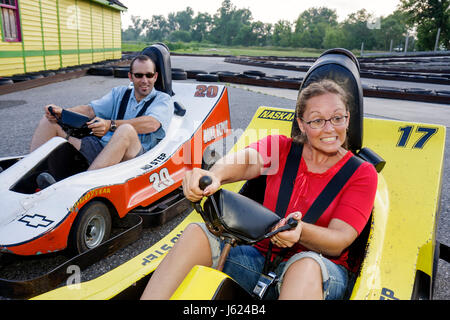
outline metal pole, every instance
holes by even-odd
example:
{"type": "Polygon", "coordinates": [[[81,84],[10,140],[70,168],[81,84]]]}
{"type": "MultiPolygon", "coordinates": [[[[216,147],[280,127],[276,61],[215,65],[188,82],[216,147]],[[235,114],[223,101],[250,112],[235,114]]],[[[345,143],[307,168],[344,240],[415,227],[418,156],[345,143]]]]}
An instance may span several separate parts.
{"type": "Polygon", "coordinates": [[[409,34],[407,34],[406,36],[405,45],[404,52],[406,55],[408,46],[409,38],[409,34]]]}
{"type": "Polygon", "coordinates": [[[437,51],[439,40],[441,28],[438,28],[436,38],[435,44],[434,51],[437,51]]]}

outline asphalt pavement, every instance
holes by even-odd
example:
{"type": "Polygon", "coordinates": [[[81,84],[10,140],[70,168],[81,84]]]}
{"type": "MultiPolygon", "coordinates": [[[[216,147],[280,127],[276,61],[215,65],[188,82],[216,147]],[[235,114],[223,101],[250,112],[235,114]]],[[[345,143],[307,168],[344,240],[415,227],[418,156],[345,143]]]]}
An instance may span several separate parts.
{"type": "MultiPolygon", "coordinates": [[[[0,95],[0,134],[2,138],[0,146],[0,157],[27,154],[31,138],[38,121],[43,116],[43,107],[47,104],[52,103],[66,107],[84,104],[105,94],[114,86],[128,84],[128,79],[98,76],[87,76],[80,78],[51,84],[18,92],[0,95]]],[[[450,246],[450,105],[444,105],[397,100],[365,98],[365,116],[399,120],[441,124],[447,127],[445,158],[441,199],[441,211],[437,231],[437,240],[450,246]]],[[[232,128],[236,130],[244,130],[258,107],[262,105],[294,109],[297,94],[295,90],[245,86],[228,84],[232,128]]],[[[179,217],[165,226],[145,231],[140,240],[82,272],[82,280],[92,279],[111,269],[143,251],[158,240],[184,217],[179,217]]],[[[186,70],[225,71],[241,72],[245,70],[260,70],[270,75],[279,74],[294,77],[302,77],[304,73],[225,63],[222,58],[193,57],[173,56],[172,67],[181,68],[186,70]]],[[[434,298],[450,300],[450,264],[439,260],[434,298]]],[[[407,83],[401,82],[397,86],[408,87],[438,88],[449,91],[449,86],[429,84],[407,83]]],[[[369,79],[362,79],[363,83],[372,84],[378,83],[382,80],[369,79]]],[[[387,81],[383,80],[382,84],[396,85],[396,81],[387,81]]],[[[196,80],[185,80],[191,82],[196,80]]]]}

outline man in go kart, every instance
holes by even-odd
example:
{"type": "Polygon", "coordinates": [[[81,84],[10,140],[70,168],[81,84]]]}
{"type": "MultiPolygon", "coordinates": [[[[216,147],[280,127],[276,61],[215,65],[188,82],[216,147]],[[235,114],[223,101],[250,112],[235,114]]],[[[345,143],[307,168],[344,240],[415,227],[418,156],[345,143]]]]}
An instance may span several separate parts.
{"type": "MultiPolygon", "coordinates": [[[[251,179],[267,174],[267,179],[263,205],[278,214],[279,199],[285,199],[286,188],[290,190],[280,222],[275,226],[274,230],[285,225],[289,218],[293,218],[299,222],[294,229],[283,231],[252,246],[242,245],[231,248],[223,270],[251,294],[257,288],[266,259],[266,252],[271,252],[276,256],[285,248],[289,248],[281,263],[274,266],[272,271],[276,274],[277,286],[270,286],[265,297],[269,299],[343,299],[349,281],[348,248],[363,229],[371,213],[377,187],[377,172],[371,164],[355,159],[351,151],[345,149],[350,115],[346,92],[338,85],[329,79],[312,83],[300,92],[296,108],[296,121],[301,131],[300,136],[269,136],[251,144],[248,148],[226,156],[220,160],[208,171],[197,169],[187,173],[183,182],[184,193],[188,199],[195,202],[216,192],[222,184],[251,179]],[[347,181],[315,223],[305,222],[316,199],[342,169],[356,160],[357,165],[347,181]],[[287,163],[296,169],[291,187],[286,187],[284,174],[287,163]],[[211,176],[212,183],[202,191],[199,186],[199,178],[205,175],[211,176]],[[301,147],[297,162],[291,162],[290,152],[301,147]],[[271,148],[275,143],[279,148],[271,148]],[[271,166],[278,161],[278,166],[271,166]]],[[[155,271],[142,295],[142,299],[169,299],[194,265],[216,266],[221,251],[224,246],[223,241],[214,235],[202,224],[190,224],[180,238],[155,271]]]]}
{"type": "Polygon", "coordinates": [[[123,86],[115,87],[106,95],[100,99],[92,101],[87,105],[82,105],[71,108],[69,110],[85,115],[90,119],[86,124],[91,131],[90,135],[80,138],[76,138],[65,132],[57,122],[56,118],[60,118],[63,110],[61,107],[51,104],[44,107],[46,113],[39,123],[32,138],[30,150],[34,150],[53,137],[57,136],[65,138],[78,150],[84,155],[90,165],[88,170],[98,169],[116,164],[120,162],[134,158],[144,153],[155,146],[164,137],[171,120],[174,108],[172,99],[169,95],[154,88],[158,75],[154,61],[148,55],[139,55],[132,60],[128,76],[133,85],[132,87],[123,86]]]}

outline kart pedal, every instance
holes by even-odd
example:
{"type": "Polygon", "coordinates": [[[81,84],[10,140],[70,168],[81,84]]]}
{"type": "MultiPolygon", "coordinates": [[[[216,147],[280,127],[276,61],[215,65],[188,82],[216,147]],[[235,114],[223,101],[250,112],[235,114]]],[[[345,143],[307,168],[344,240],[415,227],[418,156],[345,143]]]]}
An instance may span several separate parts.
{"type": "Polygon", "coordinates": [[[46,172],[42,172],[37,176],[36,181],[38,188],[41,189],[41,190],[46,188],[55,183],[56,183],[56,181],[52,175],[46,172]]]}

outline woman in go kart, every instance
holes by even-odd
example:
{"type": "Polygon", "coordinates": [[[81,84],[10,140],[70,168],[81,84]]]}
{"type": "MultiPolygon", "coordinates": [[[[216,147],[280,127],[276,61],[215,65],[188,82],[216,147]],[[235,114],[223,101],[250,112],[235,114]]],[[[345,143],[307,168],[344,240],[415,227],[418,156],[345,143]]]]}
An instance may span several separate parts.
{"type": "MultiPolygon", "coordinates": [[[[300,92],[296,107],[296,120],[302,134],[290,138],[283,136],[269,136],[236,153],[225,156],[208,171],[197,169],[187,173],[183,182],[184,193],[189,200],[196,201],[217,191],[222,184],[252,179],[264,174],[267,178],[263,205],[272,211],[276,210],[284,168],[291,146],[302,145],[303,149],[290,199],[283,219],[275,226],[274,230],[284,225],[291,216],[299,222],[294,229],[281,232],[252,246],[244,245],[232,247],[222,270],[251,293],[260,278],[268,248],[276,255],[284,248],[290,248],[280,264],[273,269],[278,278],[277,285],[269,288],[266,299],[343,299],[349,280],[348,248],[363,229],[368,220],[373,206],[377,185],[377,174],[374,167],[366,161],[359,166],[320,217],[314,224],[301,221],[314,201],[333,177],[354,155],[345,148],[350,115],[346,94],[340,86],[329,80],[312,83],[300,92]],[[205,175],[212,177],[212,183],[202,191],[199,187],[199,178],[205,175]]],[[[223,245],[220,239],[212,235],[203,224],[191,224],[186,229],[179,240],[154,272],[143,294],[141,299],[169,299],[194,265],[216,266],[223,245]]]]}

